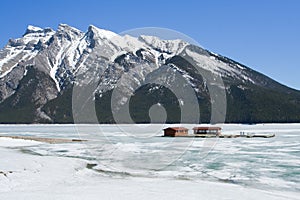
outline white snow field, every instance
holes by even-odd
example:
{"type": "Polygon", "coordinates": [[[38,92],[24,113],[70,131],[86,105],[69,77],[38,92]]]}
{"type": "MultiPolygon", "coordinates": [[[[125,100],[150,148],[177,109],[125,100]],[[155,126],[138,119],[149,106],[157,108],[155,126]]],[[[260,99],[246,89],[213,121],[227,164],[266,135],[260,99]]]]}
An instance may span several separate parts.
{"type": "MultiPolygon", "coordinates": [[[[221,124],[224,133],[236,133],[240,131],[261,133],[270,132],[277,134],[275,138],[231,138],[211,140],[206,139],[180,138],[169,138],[159,137],[162,133],[162,128],[175,125],[51,125],[0,125],[0,136],[9,135],[16,135],[61,138],[80,138],[90,140],[83,143],[73,143],[51,144],[26,140],[14,139],[0,137],[0,200],[27,200],[54,199],[58,200],[81,199],[183,199],[216,199],[275,200],[300,199],[300,124],[231,125],[221,124]]],[[[191,129],[194,125],[181,125],[191,129]]]]}

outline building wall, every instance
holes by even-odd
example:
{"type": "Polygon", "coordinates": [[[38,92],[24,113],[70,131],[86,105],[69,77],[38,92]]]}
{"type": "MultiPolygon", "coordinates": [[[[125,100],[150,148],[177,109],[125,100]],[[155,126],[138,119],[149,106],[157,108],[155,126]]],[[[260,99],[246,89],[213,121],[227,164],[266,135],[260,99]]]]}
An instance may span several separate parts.
{"type": "Polygon", "coordinates": [[[175,136],[175,130],[169,129],[165,130],[164,131],[164,136],[168,136],[173,137],[175,136]]]}
{"type": "Polygon", "coordinates": [[[176,132],[175,136],[184,136],[188,135],[188,131],[183,131],[185,132],[176,132]]]}
{"type": "Polygon", "coordinates": [[[179,136],[184,136],[188,135],[188,130],[182,131],[184,132],[180,132],[170,129],[166,129],[168,130],[164,130],[164,136],[174,137],[179,136]]]}

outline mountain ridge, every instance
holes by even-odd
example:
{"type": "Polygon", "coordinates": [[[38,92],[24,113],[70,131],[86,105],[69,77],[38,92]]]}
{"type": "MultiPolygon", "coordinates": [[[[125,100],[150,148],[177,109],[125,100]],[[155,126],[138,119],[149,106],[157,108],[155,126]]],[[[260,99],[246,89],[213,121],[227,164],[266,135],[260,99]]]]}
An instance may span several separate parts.
{"type": "MultiPolygon", "coordinates": [[[[167,112],[167,122],[172,123],[184,122],[189,123],[209,122],[213,123],[222,122],[254,123],[273,122],[300,122],[300,92],[296,90],[283,85],[252,69],[231,59],[212,52],[179,39],[175,40],[162,40],[157,37],[142,35],[138,37],[127,35],[122,36],[107,30],[90,25],[85,33],[66,24],[60,24],[56,31],[50,28],[43,29],[29,25],[21,38],[9,40],[8,44],[0,51],[0,123],[74,123],[72,104],[72,97],[73,88],[79,85],[86,87],[90,84],[96,84],[93,96],[97,118],[100,123],[129,123],[133,122],[142,123],[151,122],[149,111],[154,104],[164,107],[167,112]],[[130,120],[113,115],[120,112],[126,104],[131,109],[130,120]],[[200,118],[195,111],[194,118],[183,113],[182,108],[190,106],[199,111],[200,118]],[[112,97],[120,87],[119,99],[112,105],[112,97]],[[193,90],[191,98],[187,99],[184,95],[189,89],[193,90]],[[215,105],[219,99],[225,100],[220,107],[215,105]],[[215,98],[212,89],[222,92],[215,98]],[[195,96],[197,103],[191,101],[195,96]],[[27,111],[27,115],[18,113],[27,111]],[[177,82],[182,78],[181,85],[177,82]],[[213,120],[215,111],[217,117],[213,120]],[[214,83],[215,79],[221,80],[214,83]]],[[[94,121],[87,116],[84,121],[88,123],[94,121]]],[[[152,122],[161,122],[153,117],[152,122]]]]}

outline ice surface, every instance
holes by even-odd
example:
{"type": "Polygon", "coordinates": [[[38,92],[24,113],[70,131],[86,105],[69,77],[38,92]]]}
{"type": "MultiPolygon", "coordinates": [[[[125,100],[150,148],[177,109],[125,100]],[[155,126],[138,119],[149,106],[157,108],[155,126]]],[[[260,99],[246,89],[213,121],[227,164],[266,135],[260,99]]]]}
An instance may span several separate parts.
{"type": "MultiPolygon", "coordinates": [[[[162,169],[154,171],[137,167],[138,165],[142,166],[138,158],[146,158],[141,155],[157,155],[144,163],[151,165],[151,162],[157,162],[160,156],[158,153],[170,142],[177,145],[172,145],[172,152],[183,151],[175,142],[181,138],[172,138],[154,137],[153,133],[158,136],[162,134],[162,129],[168,126],[179,126],[178,124],[170,125],[83,125],[0,125],[0,135],[25,135],[45,137],[73,138],[77,136],[91,139],[86,143],[58,144],[48,144],[31,141],[0,138],[0,199],[28,199],[32,200],[45,199],[170,199],[255,199],[272,200],[299,199],[299,148],[300,124],[280,125],[275,124],[257,125],[236,125],[220,124],[225,132],[238,131],[272,132],[276,133],[276,137],[271,139],[257,138],[232,138],[207,141],[203,139],[192,140],[190,145],[176,161],[162,169]],[[138,133],[153,135],[150,138],[138,137],[138,133]],[[204,156],[203,151],[205,144],[210,152],[204,156]]],[[[182,125],[191,129],[193,124],[182,125]]]]}
{"type": "Polygon", "coordinates": [[[30,146],[34,145],[41,144],[40,142],[27,140],[18,139],[14,139],[6,137],[2,137],[1,139],[0,137],[0,147],[13,147],[26,146],[30,146]]]}

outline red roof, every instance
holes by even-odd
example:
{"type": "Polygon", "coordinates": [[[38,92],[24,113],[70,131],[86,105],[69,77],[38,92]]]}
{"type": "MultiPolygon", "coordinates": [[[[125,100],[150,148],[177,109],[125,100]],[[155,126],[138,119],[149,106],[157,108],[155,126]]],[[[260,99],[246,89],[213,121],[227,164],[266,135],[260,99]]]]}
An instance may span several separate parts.
{"type": "Polygon", "coordinates": [[[183,127],[169,127],[163,130],[169,129],[176,130],[174,131],[183,130],[189,130],[187,128],[183,127]]]}
{"type": "Polygon", "coordinates": [[[193,130],[221,130],[221,127],[194,127],[193,130]]]}

